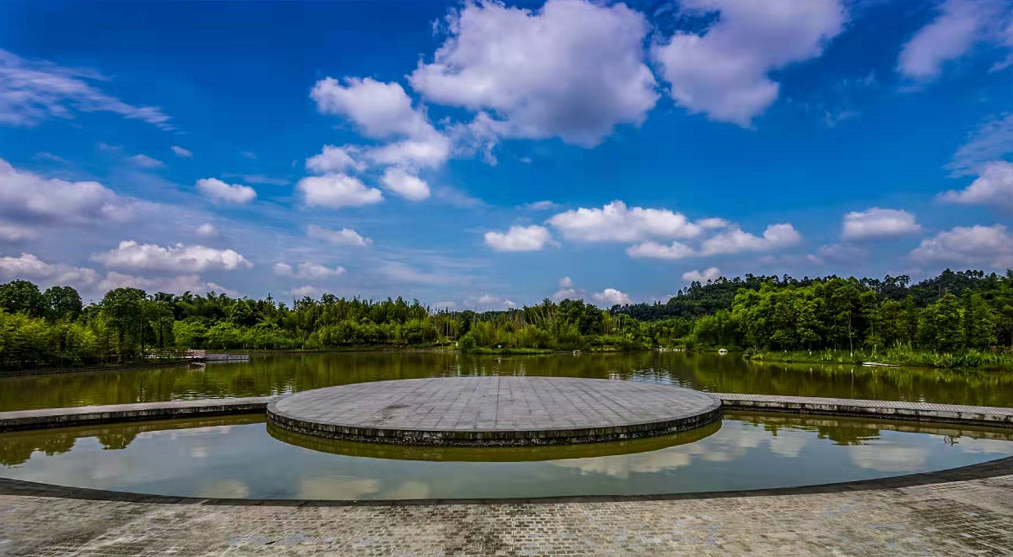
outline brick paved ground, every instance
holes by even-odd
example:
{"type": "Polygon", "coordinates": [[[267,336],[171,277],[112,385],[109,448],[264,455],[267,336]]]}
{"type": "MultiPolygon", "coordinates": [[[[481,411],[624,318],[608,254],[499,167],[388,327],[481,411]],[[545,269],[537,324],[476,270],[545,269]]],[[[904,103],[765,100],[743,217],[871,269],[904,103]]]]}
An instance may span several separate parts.
{"type": "Polygon", "coordinates": [[[1007,476],[894,488],[824,493],[650,501],[495,504],[337,506],[255,506],[141,503],[8,495],[0,495],[0,556],[72,556],[175,555],[182,556],[301,555],[372,556],[516,555],[789,556],[1013,556],[1013,476],[1007,476]]]}
{"type": "Polygon", "coordinates": [[[364,437],[389,441],[407,436],[421,437],[424,432],[432,443],[503,440],[507,442],[523,442],[529,439],[559,438],[565,440],[595,436],[682,430],[706,424],[719,418],[720,399],[703,392],[666,385],[610,380],[571,378],[494,376],[417,379],[361,383],[305,391],[280,398],[267,406],[268,417],[275,425],[313,435],[333,437],[364,437]]]}

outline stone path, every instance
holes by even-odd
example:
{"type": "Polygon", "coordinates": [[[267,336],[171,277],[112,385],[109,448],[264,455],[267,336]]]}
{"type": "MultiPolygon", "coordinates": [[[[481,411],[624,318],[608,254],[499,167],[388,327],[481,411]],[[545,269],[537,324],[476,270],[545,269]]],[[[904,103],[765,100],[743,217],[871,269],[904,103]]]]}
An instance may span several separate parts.
{"type": "Polygon", "coordinates": [[[720,399],[703,392],[667,385],[595,379],[507,376],[395,380],[353,384],[305,391],[283,397],[269,404],[267,409],[268,421],[280,427],[314,436],[412,444],[512,444],[585,442],[682,431],[710,423],[720,418],[720,399]]]}
{"type": "Polygon", "coordinates": [[[305,504],[299,506],[203,504],[172,504],[0,495],[0,556],[114,556],[319,556],[511,556],[536,555],[651,556],[827,556],[882,557],[970,555],[996,557],[1013,555],[1013,476],[1004,476],[931,484],[821,492],[661,500],[491,504],[338,506],[305,504]]]}

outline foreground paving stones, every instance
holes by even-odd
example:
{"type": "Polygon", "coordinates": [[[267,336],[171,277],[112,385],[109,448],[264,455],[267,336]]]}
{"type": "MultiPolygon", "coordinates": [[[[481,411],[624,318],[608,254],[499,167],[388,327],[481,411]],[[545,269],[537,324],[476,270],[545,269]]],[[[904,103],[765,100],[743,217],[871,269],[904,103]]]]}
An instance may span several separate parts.
{"type": "Polygon", "coordinates": [[[642,437],[685,431],[714,422],[721,417],[721,400],[704,392],[667,385],[594,379],[541,377],[494,376],[417,379],[360,383],[299,392],[271,402],[267,408],[268,420],[275,426],[306,435],[369,442],[421,445],[513,445],[581,443],[642,437]]]}
{"type": "Polygon", "coordinates": [[[1013,554],[1013,476],[1006,476],[899,488],[768,496],[745,496],[659,501],[425,505],[315,506],[160,504],[6,495],[0,495],[0,556],[119,556],[126,555],[231,556],[248,555],[427,556],[620,555],[705,556],[751,555],[766,556],[1005,556],[1013,554]]]}

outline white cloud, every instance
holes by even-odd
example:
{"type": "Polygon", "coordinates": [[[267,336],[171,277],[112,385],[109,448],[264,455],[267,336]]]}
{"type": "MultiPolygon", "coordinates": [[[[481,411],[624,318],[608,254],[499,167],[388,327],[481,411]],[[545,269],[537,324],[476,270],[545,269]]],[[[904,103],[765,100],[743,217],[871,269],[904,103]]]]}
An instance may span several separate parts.
{"type": "Polygon", "coordinates": [[[608,307],[611,307],[615,305],[628,305],[633,303],[632,299],[627,294],[613,288],[606,288],[601,292],[592,294],[592,298],[596,301],[608,307]]]}
{"type": "Polygon", "coordinates": [[[511,226],[507,232],[488,231],[484,236],[485,244],[497,251],[517,252],[528,251],[537,251],[543,249],[551,240],[551,234],[547,228],[537,225],[529,226],[511,226]]]}
{"type": "Polygon", "coordinates": [[[316,103],[319,111],[323,113],[344,116],[353,122],[362,133],[372,138],[381,139],[399,136],[417,136],[435,131],[423,113],[413,108],[411,99],[399,83],[384,83],[372,79],[346,78],[343,85],[333,78],[328,77],[315,83],[310,96],[316,103]]]}
{"type": "Polygon", "coordinates": [[[178,146],[174,145],[170,147],[170,148],[175,155],[182,158],[193,158],[193,153],[189,150],[185,148],[178,146]]]}
{"type": "Polygon", "coordinates": [[[189,274],[173,276],[162,276],[151,278],[124,274],[114,271],[107,274],[98,285],[97,290],[101,293],[117,288],[129,287],[138,288],[150,292],[163,292],[181,294],[188,291],[197,294],[205,294],[212,291],[226,294],[233,297],[240,297],[241,293],[215,283],[202,281],[197,274],[189,274]]]}
{"type": "MultiPolygon", "coordinates": [[[[941,194],[941,199],[949,202],[962,204],[985,205],[1013,211],[1013,163],[1002,161],[996,161],[984,165],[981,175],[976,179],[966,189],[959,191],[949,191],[941,194]]],[[[1013,143],[1013,135],[1009,138],[1013,143]]]]}
{"type": "Polygon", "coordinates": [[[709,255],[730,254],[752,251],[768,251],[796,245],[801,241],[801,237],[791,224],[775,224],[767,227],[761,237],[745,232],[738,228],[734,228],[711,237],[704,241],[700,253],[705,256],[709,255]]]}
{"type": "Polygon", "coordinates": [[[366,247],[372,244],[371,238],[365,238],[354,230],[349,228],[344,228],[340,230],[334,230],[328,229],[314,225],[307,226],[307,234],[309,237],[323,240],[336,244],[348,245],[362,247],[366,247]]]}
{"type": "Polygon", "coordinates": [[[441,310],[454,310],[457,306],[456,302],[452,301],[438,301],[433,304],[433,309],[438,311],[441,310]]]}
{"type": "Polygon", "coordinates": [[[547,200],[543,200],[535,202],[528,203],[523,205],[522,208],[530,210],[552,210],[557,209],[561,206],[553,201],[547,200]]]}
{"type": "Polygon", "coordinates": [[[701,16],[718,15],[703,35],[678,31],[666,42],[652,46],[652,55],[670,86],[669,92],[675,101],[692,113],[706,113],[710,119],[750,127],[753,118],[765,111],[779,96],[779,84],[769,77],[771,71],[820,56],[826,43],[841,32],[848,17],[841,0],[768,0],[761,2],[734,0],[685,0],[680,4],[687,14],[701,16]]]}
{"type": "Polygon", "coordinates": [[[920,232],[922,228],[917,222],[915,216],[903,210],[889,209],[883,209],[874,207],[864,211],[850,212],[844,215],[843,221],[842,238],[846,240],[868,240],[899,237],[920,232]]]}
{"type": "Polygon", "coordinates": [[[132,202],[118,196],[111,190],[97,182],[91,181],[72,182],[59,179],[46,179],[30,172],[19,171],[4,160],[0,158],[0,213],[23,219],[38,219],[78,223],[87,222],[122,221],[132,216],[132,202]]]}
{"type": "Polygon", "coordinates": [[[669,244],[663,244],[655,242],[646,242],[629,247],[625,250],[628,256],[634,258],[646,258],[676,260],[694,256],[697,254],[696,250],[690,246],[678,241],[674,241],[669,244]]]}
{"type": "Polygon", "coordinates": [[[845,243],[836,243],[820,246],[817,251],[818,255],[809,254],[805,258],[814,263],[821,264],[826,260],[842,263],[853,263],[865,258],[869,252],[867,248],[845,243]]]}
{"type": "Polygon", "coordinates": [[[289,294],[297,298],[310,297],[315,298],[325,293],[325,291],[314,286],[309,285],[306,285],[289,290],[289,294]]]}
{"type": "Polygon", "coordinates": [[[199,245],[187,246],[180,244],[165,247],[152,244],[141,244],[132,240],[120,242],[118,247],[105,253],[92,255],[92,260],[101,262],[108,267],[114,268],[182,272],[200,272],[213,269],[234,270],[241,268],[252,268],[252,264],[240,254],[230,249],[220,250],[199,245]]]}
{"type": "Polygon", "coordinates": [[[988,119],[970,134],[966,143],[959,148],[955,154],[952,161],[946,165],[953,177],[980,174],[983,166],[1007,156],[1013,152],[1013,112],[1002,116],[988,119]]]}
{"type": "Polygon", "coordinates": [[[567,276],[560,279],[558,282],[559,289],[552,295],[552,299],[558,302],[564,299],[570,299],[575,300],[583,298],[575,287],[573,282],[570,277],[567,276]]]}
{"type": "Polygon", "coordinates": [[[23,253],[18,257],[8,256],[0,256],[0,277],[7,279],[23,279],[50,284],[72,285],[80,287],[91,285],[98,280],[99,274],[92,269],[76,267],[64,264],[53,264],[42,261],[35,254],[23,253]]]}
{"type": "Polygon", "coordinates": [[[159,168],[165,166],[163,162],[143,154],[137,154],[127,158],[132,163],[143,168],[159,168]]]}
{"type": "Polygon", "coordinates": [[[1013,235],[1008,232],[1005,226],[997,224],[992,226],[956,227],[948,231],[944,231],[931,238],[924,239],[911,253],[912,259],[923,262],[941,262],[974,265],[986,264],[998,268],[1013,267],[1013,235]]]}
{"type": "Polygon", "coordinates": [[[498,309],[510,309],[516,307],[516,303],[506,298],[490,294],[485,294],[477,298],[470,298],[468,301],[468,305],[481,309],[489,310],[498,309]]]}
{"type": "Polygon", "coordinates": [[[487,130],[504,137],[535,138],[559,137],[568,142],[590,147],[596,145],[619,124],[640,124],[657,99],[655,78],[644,62],[643,42],[650,27],[642,15],[622,4],[607,6],[580,0],[548,0],[538,11],[509,7],[495,2],[467,3],[448,19],[449,36],[428,64],[421,61],[409,79],[415,90],[436,103],[463,107],[475,111],[490,111],[497,117],[486,121],[487,130]]]}
{"type": "Polygon", "coordinates": [[[209,237],[218,235],[218,230],[210,223],[205,223],[200,225],[195,229],[195,233],[199,236],[209,237]]]}
{"type": "Polygon", "coordinates": [[[568,239],[590,242],[631,242],[640,241],[651,237],[670,238],[690,238],[699,234],[701,227],[689,221],[684,215],[665,209],[655,209],[635,207],[629,209],[622,201],[616,200],[599,209],[595,208],[581,208],[557,214],[546,221],[564,235],[568,239]]]}
{"type": "Polygon", "coordinates": [[[387,188],[400,196],[413,201],[419,201],[430,197],[430,190],[428,184],[416,176],[405,171],[399,168],[388,168],[381,178],[381,183],[387,188]]]}
{"type": "Polygon", "coordinates": [[[129,119],[141,120],[164,130],[175,130],[169,122],[170,117],[157,107],[131,105],[104,93],[89,83],[106,79],[94,71],[62,67],[45,61],[30,61],[19,57],[10,52],[0,49],[0,124],[23,126],[32,126],[50,118],[73,119],[74,111],[89,112],[111,112],[129,119]]]}
{"type": "Polygon", "coordinates": [[[698,270],[694,270],[683,273],[682,280],[688,283],[695,282],[706,283],[711,282],[721,277],[721,272],[719,268],[715,267],[710,267],[702,272],[698,270]]]}
{"type": "Polygon", "coordinates": [[[331,145],[325,145],[321,153],[307,159],[306,162],[306,167],[309,171],[320,174],[345,172],[351,170],[360,171],[365,168],[365,164],[360,161],[355,160],[351,154],[358,149],[355,147],[339,147],[331,145]]]}
{"type": "Polygon", "coordinates": [[[291,184],[291,180],[280,178],[275,178],[261,174],[241,174],[227,173],[222,176],[229,177],[237,177],[246,182],[262,185],[286,186],[291,184]]]}
{"type": "Polygon", "coordinates": [[[33,238],[36,236],[34,232],[28,228],[20,225],[0,221],[0,241],[14,242],[18,242],[33,238]]]}
{"type": "Polygon", "coordinates": [[[451,140],[434,128],[424,111],[413,107],[412,101],[400,84],[379,82],[370,78],[346,78],[343,83],[329,77],[317,82],[310,94],[322,113],[340,115],[350,119],[367,138],[394,140],[386,144],[365,147],[357,146],[334,147],[326,146],[321,154],[308,160],[307,167],[314,172],[339,172],[348,169],[362,170],[362,161],[352,158],[353,154],[374,164],[408,167],[437,167],[449,158],[451,151],[451,140]]]}
{"type": "Polygon", "coordinates": [[[306,280],[312,280],[338,277],[346,273],[346,269],[341,266],[330,268],[316,263],[308,262],[304,262],[298,264],[294,269],[291,265],[284,263],[276,263],[273,269],[275,274],[282,276],[286,276],[306,280]]]}
{"type": "Polygon", "coordinates": [[[310,206],[320,206],[333,208],[350,207],[358,207],[381,202],[383,198],[382,193],[378,189],[366,187],[359,179],[343,174],[327,174],[320,176],[306,177],[299,181],[296,187],[302,194],[306,204],[310,206]]]}
{"type": "Polygon", "coordinates": [[[1009,22],[1009,10],[1002,2],[987,0],[947,0],[939,5],[940,15],[916,33],[903,47],[898,58],[897,69],[904,76],[915,80],[926,81],[938,77],[945,63],[960,58],[969,53],[977,42],[988,41],[1000,44],[1011,40],[1004,33],[1009,22]]]}
{"type": "Polygon", "coordinates": [[[401,261],[386,261],[381,264],[378,269],[381,275],[385,278],[395,282],[401,283],[435,285],[446,285],[451,284],[458,285],[462,282],[462,278],[456,269],[451,268],[447,269],[423,270],[401,261]]]}
{"type": "Polygon", "coordinates": [[[255,190],[249,186],[234,184],[228,184],[215,178],[198,179],[196,185],[197,189],[215,202],[219,202],[233,204],[245,204],[255,199],[257,195],[255,190]]]}

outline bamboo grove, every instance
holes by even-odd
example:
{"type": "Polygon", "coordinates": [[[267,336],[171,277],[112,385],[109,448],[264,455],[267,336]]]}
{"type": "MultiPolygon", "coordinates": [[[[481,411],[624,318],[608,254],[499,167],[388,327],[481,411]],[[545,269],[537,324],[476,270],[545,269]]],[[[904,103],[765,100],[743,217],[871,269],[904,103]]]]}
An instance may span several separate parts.
{"type": "Polygon", "coordinates": [[[1013,270],[1001,275],[978,271],[948,272],[913,285],[906,276],[882,279],[761,277],[751,275],[688,286],[665,303],[639,304],[601,309],[579,300],[552,301],[507,311],[435,311],[417,301],[348,299],[326,294],[318,299],[303,298],[286,305],[269,297],[258,300],[233,298],[223,294],[150,294],[131,287],[108,291],[100,302],[85,306],[74,288],[55,285],[43,291],[31,282],[19,280],[0,285],[0,370],[130,363],[188,348],[219,350],[306,350],[369,347],[458,348],[471,351],[582,350],[641,350],[663,347],[744,349],[750,354],[827,351],[883,355],[916,363],[946,367],[976,367],[988,362],[1013,360],[1013,270]]]}

